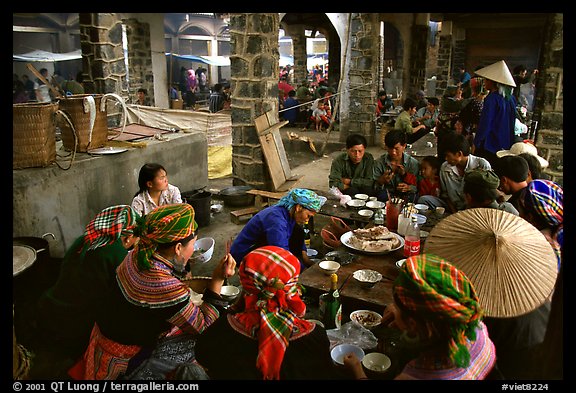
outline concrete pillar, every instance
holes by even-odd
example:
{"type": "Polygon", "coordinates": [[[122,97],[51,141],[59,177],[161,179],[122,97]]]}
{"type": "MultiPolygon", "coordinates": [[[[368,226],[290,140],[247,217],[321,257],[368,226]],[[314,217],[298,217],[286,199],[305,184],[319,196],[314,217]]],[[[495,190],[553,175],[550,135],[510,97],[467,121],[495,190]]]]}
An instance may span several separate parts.
{"type": "Polygon", "coordinates": [[[273,186],[264,159],[261,145],[254,124],[255,118],[269,111],[275,114],[277,123],[278,119],[278,108],[279,53],[278,49],[279,15],[275,13],[235,13],[230,15],[231,54],[232,116],[233,131],[232,140],[232,153],[233,185],[249,184],[259,189],[266,189],[271,190],[273,186]]]}
{"type": "Polygon", "coordinates": [[[294,67],[294,79],[292,82],[293,87],[299,86],[302,81],[306,80],[308,74],[307,63],[307,40],[305,34],[304,26],[300,25],[294,25],[289,27],[289,32],[293,45],[294,67]]]}

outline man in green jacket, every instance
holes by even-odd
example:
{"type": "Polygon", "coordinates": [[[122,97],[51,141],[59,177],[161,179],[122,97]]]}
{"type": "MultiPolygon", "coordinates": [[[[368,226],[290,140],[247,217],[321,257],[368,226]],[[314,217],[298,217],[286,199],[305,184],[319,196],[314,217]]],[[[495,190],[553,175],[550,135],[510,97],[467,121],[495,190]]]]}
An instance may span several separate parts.
{"type": "Polygon", "coordinates": [[[346,152],[339,155],[333,160],[329,176],[329,187],[337,187],[342,193],[353,196],[358,193],[363,193],[371,196],[375,195],[373,172],[374,158],[370,153],[366,152],[367,142],[366,138],[362,135],[358,134],[352,134],[347,137],[346,144],[346,152]]]}

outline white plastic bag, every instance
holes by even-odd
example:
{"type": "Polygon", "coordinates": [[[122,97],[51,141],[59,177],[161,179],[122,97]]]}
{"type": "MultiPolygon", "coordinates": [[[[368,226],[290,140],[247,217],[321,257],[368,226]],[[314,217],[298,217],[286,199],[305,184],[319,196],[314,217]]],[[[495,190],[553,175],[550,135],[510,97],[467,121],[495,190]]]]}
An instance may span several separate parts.
{"type": "Polygon", "coordinates": [[[353,344],[358,346],[365,350],[369,350],[374,348],[378,345],[378,340],[372,332],[357,323],[351,321],[341,325],[341,328],[327,330],[327,335],[330,341],[330,347],[332,348],[337,345],[345,343],[349,344],[353,344]]]}

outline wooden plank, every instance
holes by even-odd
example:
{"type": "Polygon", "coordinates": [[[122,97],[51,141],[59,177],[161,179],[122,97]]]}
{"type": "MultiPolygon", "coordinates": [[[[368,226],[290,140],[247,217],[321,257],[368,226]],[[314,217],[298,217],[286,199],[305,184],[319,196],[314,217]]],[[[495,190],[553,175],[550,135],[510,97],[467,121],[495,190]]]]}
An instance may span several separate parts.
{"type": "Polygon", "coordinates": [[[240,219],[247,216],[251,216],[255,214],[260,210],[256,207],[251,207],[243,209],[232,211],[230,213],[230,217],[232,222],[236,224],[240,224],[241,223],[240,219]]]}
{"type": "Polygon", "coordinates": [[[281,136],[279,130],[273,130],[272,133],[277,149],[278,154],[284,174],[285,179],[290,179],[292,176],[291,170],[288,159],[286,154],[281,136]]]}
{"type": "Polygon", "coordinates": [[[277,188],[277,191],[283,191],[285,192],[291,189],[296,187],[297,183],[304,177],[300,175],[287,180],[282,184],[282,185],[277,188]]]}
{"type": "Polygon", "coordinates": [[[284,193],[272,192],[261,190],[252,189],[245,192],[253,195],[259,195],[265,197],[279,200],[280,199],[284,196],[284,193]]]}
{"type": "Polygon", "coordinates": [[[270,124],[266,115],[258,116],[255,120],[255,126],[258,133],[259,134],[270,127],[270,124]]]}
{"type": "Polygon", "coordinates": [[[268,168],[273,184],[274,189],[276,190],[284,183],[286,179],[284,170],[282,167],[282,163],[279,156],[276,143],[273,136],[269,133],[270,134],[262,135],[259,137],[268,168]]]}

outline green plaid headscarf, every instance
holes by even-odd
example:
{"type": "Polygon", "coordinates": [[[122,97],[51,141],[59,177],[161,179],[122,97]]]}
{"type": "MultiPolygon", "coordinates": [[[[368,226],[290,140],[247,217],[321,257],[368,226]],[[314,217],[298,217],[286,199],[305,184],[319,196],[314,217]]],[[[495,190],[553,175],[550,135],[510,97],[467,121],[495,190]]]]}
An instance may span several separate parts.
{"type": "Polygon", "coordinates": [[[435,255],[429,254],[423,254],[408,258],[404,264],[399,275],[395,281],[393,290],[395,301],[399,303],[399,308],[417,313],[430,320],[440,320],[448,323],[450,327],[450,338],[448,355],[457,367],[468,367],[470,360],[470,354],[466,345],[466,338],[473,341],[477,338],[475,331],[482,317],[482,313],[477,295],[472,284],[465,274],[443,259],[435,255]]]}
{"type": "Polygon", "coordinates": [[[109,207],[103,210],[98,214],[94,218],[86,227],[84,234],[84,244],[82,249],[93,250],[105,246],[114,242],[119,239],[122,235],[132,234],[138,218],[140,218],[139,214],[130,206],[126,205],[118,205],[109,207]]]}
{"type": "Polygon", "coordinates": [[[192,206],[186,203],[176,204],[162,205],[143,217],[138,223],[135,233],[140,236],[140,241],[135,247],[133,252],[136,253],[138,267],[142,270],[146,270],[152,267],[150,259],[157,248],[158,244],[164,244],[169,243],[183,239],[192,234],[197,228],[197,224],[194,220],[194,210],[192,206]]]}
{"type": "Polygon", "coordinates": [[[320,210],[327,198],[320,196],[311,190],[298,188],[291,190],[284,196],[279,200],[277,204],[283,206],[288,210],[291,210],[293,206],[298,204],[307,209],[316,212],[320,211],[320,210]]]}

